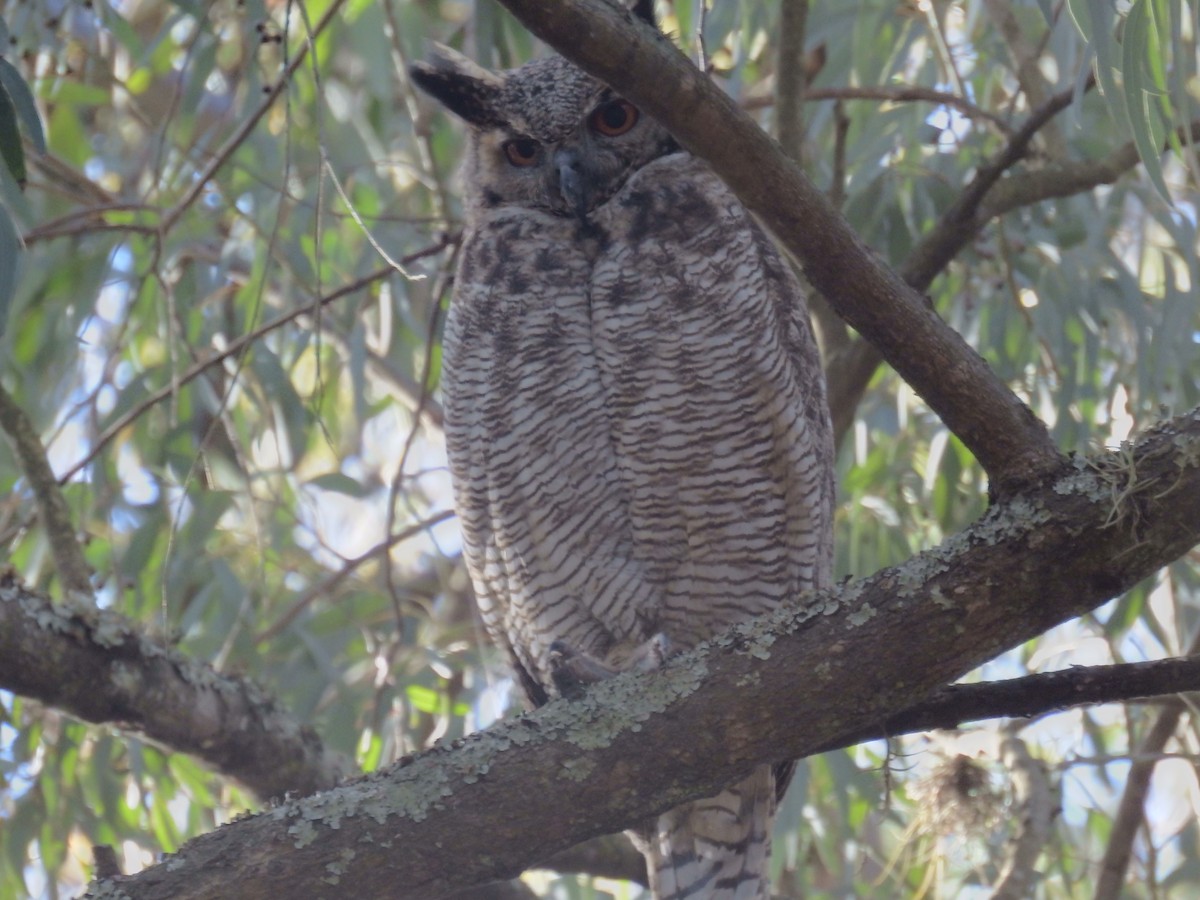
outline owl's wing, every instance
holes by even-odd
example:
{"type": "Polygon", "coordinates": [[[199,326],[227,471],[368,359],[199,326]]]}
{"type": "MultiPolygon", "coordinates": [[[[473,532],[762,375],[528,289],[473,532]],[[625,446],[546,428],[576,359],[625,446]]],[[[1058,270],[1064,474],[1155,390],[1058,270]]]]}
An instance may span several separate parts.
{"type": "Polygon", "coordinates": [[[823,378],[799,283],[762,230],[720,181],[702,163],[683,153],[659,159],[634,175],[597,218],[608,238],[593,271],[592,313],[596,352],[608,405],[617,467],[627,494],[636,553],[646,563],[651,580],[666,592],[660,627],[675,646],[686,648],[742,619],[764,612],[804,589],[826,583],[830,573],[833,458],[823,378]]]}
{"type": "Polygon", "coordinates": [[[545,702],[549,683],[548,646],[562,639],[577,650],[603,658],[612,647],[637,635],[646,608],[655,605],[655,596],[633,554],[632,533],[609,432],[611,414],[600,379],[592,340],[588,293],[590,263],[574,237],[575,223],[525,210],[486,213],[465,237],[444,343],[445,428],[467,563],[477,592],[479,607],[491,637],[510,652],[531,703],[545,702]]]}
{"type": "MultiPolygon", "coordinates": [[[[593,272],[592,313],[597,362],[607,400],[616,465],[626,493],[635,552],[665,596],[657,624],[673,645],[687,648],[748,617],[769,611],[801,591],[828,583],[832,557],[833,453],[822,371],[799,284],[763,231],[716,177],[687,153],[664,157],[637,172],[595,218],[607,238],[593,272]]],[[[769,830],[777,795],[781,794],[791,767],[763,765],[714,797],[672,809],[639,837],[656,897],[737,900],[765,896],[769,887],[769,830]]]]}

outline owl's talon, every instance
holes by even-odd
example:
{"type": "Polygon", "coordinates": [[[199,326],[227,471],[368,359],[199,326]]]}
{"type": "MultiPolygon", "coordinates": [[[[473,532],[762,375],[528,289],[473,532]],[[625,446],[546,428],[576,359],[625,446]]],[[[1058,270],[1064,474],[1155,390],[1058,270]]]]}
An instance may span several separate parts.
{"type": "Polygon", "coordinates": [[[550,645],[548,656],[552,678],[560,695],[569,699],[576,699],[582,696],[588,685],[608,679],[618,674],[618,670],[593,657],[577,651],[568,642],[557,640],[550,645]]]}
{"type": "Polygon", "coordinates": [[[659,668],[669,653],[669,641],[665,634],[660,632],[636,648],[620,667],[616,667],[589,655],[578,651],[566,641],[556,640],[548,647],[548,657],[552,679],[561,696],[571,699],[576,699],[583,695],[589,685],[611,678],[623,671],[649,672],[659,668]]]}
{"type": "Polygon", "coordinates": [[[659,632],[637,648],[630,657],[624,668],[628,670],[643,671],[652,671],[660,667],[665,660],[670,654],[671,648],[669,639],[665,633],[659,632]]]}

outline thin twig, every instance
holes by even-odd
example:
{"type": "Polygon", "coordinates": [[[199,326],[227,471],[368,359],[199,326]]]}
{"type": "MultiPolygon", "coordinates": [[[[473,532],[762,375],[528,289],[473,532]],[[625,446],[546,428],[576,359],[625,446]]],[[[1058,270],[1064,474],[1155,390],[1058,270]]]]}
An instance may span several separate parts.
{"type": "MultiPolygon", "coordinates": [[[[440,299],[446,289],[449,278],[450,266],[443,268],[432,293],[432,305],[430,310],[426,336],[426,349],[420,381],[420,394],[412,422],[391,483],[387,505],[386,530],[389,535],[395,527],[396,505],[405,476],[405,470],[419,430],[421,416],[432,395],[431,377],[435,342],[440,323],[441,305],[440,299]]],[[[401,600],[390,556],[384,559],[385,580],[397,619],[397,627],[401,626],[401,600]]]]}
{"type": "Polygon", "coordinates": [[[391,535],[384,541],[371,548],[359,556],[349,560],[337,571],[308,589],[296,598],[285,612],[271,625],[257,633],[254,639],[257,644],[267,641],[281,633],[310,605],[319,598],[325,597],[364,564],[385,555],[396,545],[453,517],[455,512],[448,510],[436,514],[401,531],[391,535]]]}
{"type": "MultiPolygon", "coordinates": [[[[969,118],[986,120],[1006,134],[1012,134],[1012,125],[1002,117],[988,111],[955,94],[918,86],[891,87],[877,86],[847,87],[810,88],[804,91],[801,98],[804,102],[812,102],[832,100],[875,100],[892,103],[925,102],[954,107],[969,118]]],[[[773,105],[776,101],[773,96],[756,96],[745,99],[740,105],[749,112],[773,105]]]]}
{"type": "MultiPolygon", "coordinates": [[[[311,312],[313,304],[306,304],[272,319],[253,331],[237,339],[211,357],[195,364],[179,375],[173,383],[158,390],[110,424],[96,440],[88,453],[59,479],[60,483],[67,483],[95,459],[106,445],[147,410],[172,395],[175,389],[183,386],[201,375],[211,366],[219,364],[262,336],[311,312]]],[[[389,266],[365,275],[318,300],[322,307],[392,275],[394,270],[389,266]]],[[[436,243],[401,259],[407,264],[439,253],[454,241],[454,236],[445,236],[436,243]]]]}
{"type": "MultiPolygon", "coordinates": [[[[1034,137],[1045,124],[1074,101],[1077,92],[1071,87],[1053,95],[1044,105],[1032,113],[997,154],[979,168],[971,181],[939,218],[938,223],[927,234],[899,268],[902,278],[918,290],[923,291],[965,245],[974,239],[977,229],[966,227],[972,222],[986,195],[1006,172],[1025,156],[1034,137]]],[[[1089,76],[1084,89],[1091,89],[1095,79],[1089,76]]]]}
{"type": "Polygon", "coordinates": [[[314,28],[310,40],[302,43],[276,83],[269,88],[263,101],[217,151],[207,167],[198,175],[182,198],[163,215],[160,227],[163,232],[169,230],[179,218],[200,196],[219,170],[250,135],[259,122],[289,86],[293,76],[306,57],[309,48],[315,40],[337,17],[346,0],[333,0],[314,28]]]}

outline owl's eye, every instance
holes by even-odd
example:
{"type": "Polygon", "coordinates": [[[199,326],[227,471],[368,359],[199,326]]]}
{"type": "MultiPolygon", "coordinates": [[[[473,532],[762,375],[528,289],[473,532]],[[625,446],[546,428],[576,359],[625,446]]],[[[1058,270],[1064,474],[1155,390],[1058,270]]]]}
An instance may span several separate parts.
{"type": "Polygon", "coordinates": [[[590,127],[598,133],[605,136],[614,137],[627,133],[637,123],[639,116],[639,111],[634,105],[624,99],[618,99],[604,104],[591,113],[589,120],[590,127]]]}
{"type": "Polygon", "coordinates": [[[510,140],[503,144],[503,149],[507,159],[515,167],[528,167],[534,165],[541,159],[541,146],[536,140],[519,138],[510,140]]]}

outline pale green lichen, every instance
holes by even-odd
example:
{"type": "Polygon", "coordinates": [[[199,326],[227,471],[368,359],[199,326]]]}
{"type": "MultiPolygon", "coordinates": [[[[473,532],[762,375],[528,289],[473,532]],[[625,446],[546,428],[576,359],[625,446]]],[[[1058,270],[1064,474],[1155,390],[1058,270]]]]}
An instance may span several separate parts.
{"type": "Polygon", "coordinates": [[[539,719],[543,732],[552,732],[581,749],[594,750],[609,746],[624,732],[632,729],[696,690],[708,673],[707,649],[702,646],[685,657],[672,661],[651,679],[632,673],[624,674],[593,686],[583,698],[569,703],[553,704],[540,711],[539,719]]]}
{"type": "Polygon", "coordinates": [[[62,615],[55,607],[41,603],[34,603],[31,599],[21,604],[23,610],[32,617],[39,627],[57,633],[66,633],[72,628],[71,617],[62,615]]]}
{"type": "Polygon", "coordinates": [[[752,688],[758,686],[762,681],[761,675],[756,669],[743,674],[735,681],[735,685],[740,688],[752,688]]]}
{"type": "Polygon", "coordinates": [[[1172,444],[1176,450],[1174,458],[1175,463],[1181,468],[1186,468],[1200,466],[1200,440],[1188,434],[1180,434],[1173,437],[1172,444]]]}
{"type": "Polygon", "coordinates": [[[88,900],[132,900],[131,895],[108,879],[103,881],[91,883],[85,896],[88,900]]]}
{"type": "Polygon", "coordinates": [[[92,640],[98,646],[108,648],[115,648],[124,646],[135,638],[124,624],[113,616],[101,614],[92,629],[92,640]]]}
{"type": "Polygon", "coordinates": [[[110,667],[111,681],[114,687],[124,693],[131,696],[140,692],[142,688],[142,679],[140,670],[134,666],[130,666],[122,662],[117,662],[110,667]]]}
{"type": "Polygon", "coordinates": [[[342,786],[337,790],[314,795],[282,805],[265,813],[278,820],[295,820],[288,828],[288,834],[293,836],[297,847],[306,846],[316,840],[325,829],[338,830],[345,818],[363,815],[382,825],[390,815],[399,815],[415,822],[423,821],[441,801],[452,794],[446,774],[438,769],[439,760],[426,757],[406,769],[400,778],[373,777],[342,786]]]}
{"type": "Polygon", "coordinates": [[[850,614],[847,618],[848,625],[854,627],[860,627],[876,615],[876,610],[868,603],[864,603],[863,605],[850,614]]]}
{"type": "Polygon", "coordinates": [[[291,825],[287,830],[288,835],[294,838],[293,844],[297,849],[301,849],[311,844],[316,840],[318,833],[312,822],[305,819],[291,825]]]}
{"type": "Polygon", "coordinates": [[[770,658],[770,652],[768,648],[773,641],[767,641],[765,636],[750,645],[747,652],[753,657],[760,660],[766,660],[770,658]]]}
{"type": "Polygon", "coordinates": [[[947,561],[936,558],[932,553],[925,557],[918,557],[896,570],[896,580],[899,588],[896,593],[898,597],[912,597],[918,591],[933,577],[949,570],[949,565],[947,561]]]}
{"type": "Polygon", "coordinates": [[[1086,470],[1081,470],[1057,479],[1052,487],[1054,492],[1062,496],[1081,495],[1097,501],[1108,495],[1102,481],[1093,473],[1086,470]]]}
{"type": "Polygon", "coordinates": [[[340,878],[347,873],[356,856],[355,852],[349,848],[341,848],[338,852],[339,860],[325,864],[325,870],[330,874],[322,879],[326,884],[336,885],[340,882],[340,878]]]}
{"type": "Polygon", "coordinates": [[[561,779],[578,782],[584,781],[592,775],[596,767],[595,762],[586,757],[570,760],[564,763],[558,775],[561,779]]]}
{"type": "Polygon", "coordinates": [[[954,607],[953,601],[946,597],[940,586],[934,585],[930,592],[930,597],[934,604],[940,608],[946,610],[950,609],[954,607]]]}

